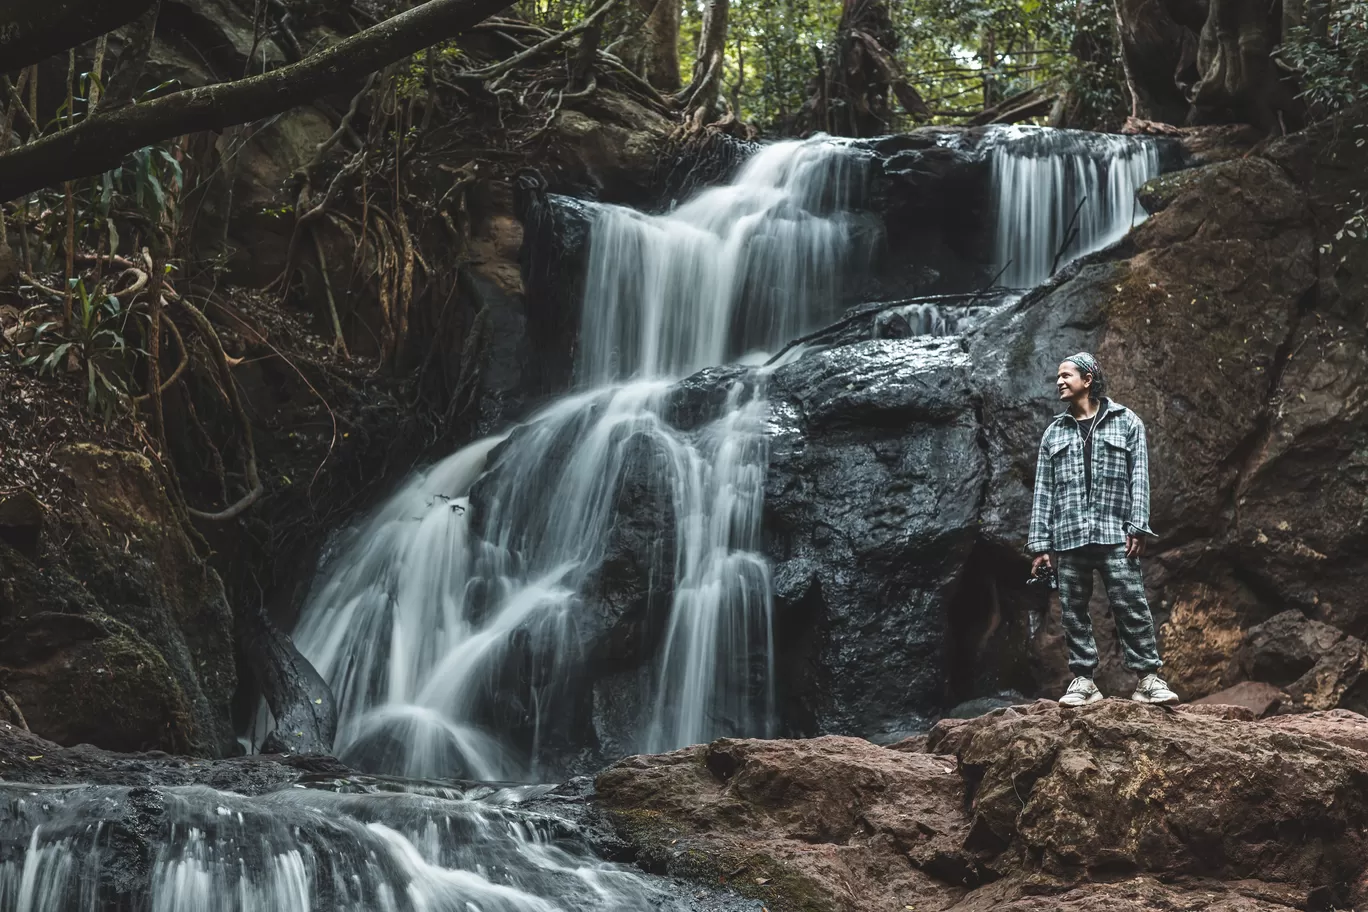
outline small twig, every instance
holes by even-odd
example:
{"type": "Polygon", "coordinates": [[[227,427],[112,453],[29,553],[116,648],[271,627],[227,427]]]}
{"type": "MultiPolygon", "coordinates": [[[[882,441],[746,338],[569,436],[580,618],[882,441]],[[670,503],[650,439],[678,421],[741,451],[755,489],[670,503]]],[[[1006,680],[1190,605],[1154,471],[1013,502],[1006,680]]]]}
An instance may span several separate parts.
{"type": "Polygon", "coordinates": [[[267,338],[261,331],[232,308],[210,297],[206,297],[206,302],[214,305],[223,314],[236,321],[242,331],[251,335],[268,348],[297,374],[304,384],[318,399],[328,413],[332,424],[332,434],[328,450],[323,459],[316,468],[310,482],[310,489],[335,448],[338,438],[338,421],[336,413],[326,399],[309,378],[298,366],[267,338]]]}
{"type": "Polygon", "coordinates": [[[489,80],[507,73],[528,59],[553,49],[574,36],[590,29],[615,5],[616,0],[607,0],[583,20],[571,28],[554,34],[550,37],[502,61],[479,70],[458,74],[460,78],[468,79],[489,80]]]}
{"type": "Polygon", "coordinates": [[[1057,251],[1054,257],[1049,274],[1053,276],[1057,269],[1061,258],[1072,242],[1076,235],[1075,224],[1083,206],[1088,198],[1085,194],[1077,204],[1066,227],[1062,244],[1057,251]]]}
{"type": "Polygon", "coordinates": [[[310,233],[312,237],[318,261],[318,265],[326,295],[331,321],[335,333],[334,349],[347,358],[348,354],[329,274],[324,248],[318,230],[314,229],[310,233]]]}
{"type": "Polygon", "coordinates": [[[16,724],[25,731],[31,731],[29,726],[18,704],[9,693],[0,689],[0,699],[8,710],[15,725],[16,724]]]}
{"type": "MultiPolygon", "coordinates": [[[[989,293],[992,287],[991,282],[990,285],[975,292],[936,295],[885,302],[865,309],[812,332],[792,340],[766,361],[763,366],[770,366],[777,362],[781,357],[796,346],[821,338],[866,318],[891,309],[923,303],[944,302],[952,300],[967,300],[966,306],[971,306],[975,301],[989,293]]],[[[1016,289],[999,289],[996,294],[1011,294],[1016,289]]]]}
{"type": "MultiPolygon", "coordinates": [[[[189,351],[177,326],[165,313],[165,301],[163,301],[160,317],[162,323],[169,331],[176,342],[181,355],[180,363],[166,380],[161,383],[158,392],[163,394],[181,377],[188,366],[190,358],[189,351]]],[[[151,399],[153,394],[149,392],[131,397],[134,403],[139,403],[151,399]]]]}
{"type": "Polygon", "coordinates": [[[65,299],[65,293],[47,286],[42,283],[27,272],[20,272],[19,275],[22,281],[33,287],[36,290],[49,296],[60,299],[65,299]]]}
{"type": "MultiPolygon", "coordinates": [[[[150,257],[150,253],[144,247],[144,255],[151,259],[150,273],[152,282],[151,295],[151,312],[148,337],[148,357],[149,369],[147,394],[152,406],[153,431],[161,452],[167,452],[162,394],[160,359],[160,341],[165,302],[162,293],[162,286],[167,270],[164,261],[160,262],[150,257]]],[[[159,243],[159,256],[162,249],[159,243]]]]}
{"type": "Polygon", "coordinates": [[[309,223],[322,216],[327,210],[337,192],[344,177],[354,174],[364,161],[368,150],[362,149],[334,176],[327,189],[322,200],[316,205],[297,216],[287,249],[286,265],[278,281],[282,297],[288,292],[290,281],[295,265],[297,247],[302,229],[309,223]]]}
{"type": "Polygon", "coordinates": [[[359,109],[360,103],[363,98],[371,89],[376,78],[376,73],[371,73],[360,91],[352,98],[348,109],[341,119],[338,127],[329,137],[317,146],[314,156],[303,170],[307,176],[320,165],[327,154],[350,129],[359,109]]]}
{"type": "Polygon", "coordinates": [[[413,243],[401,197],[396,207],[396,220],[403,253],[401,277],[398,302],[398,320],[394,358],[394,363],[397,367],[407,344],[409,313],[413,298],[413,280],[415,259],[413,243]]]}
{"type": "Polygon", "coordinates": [[[6,105],[6,111],[3,128],[0,132],[0,152],[8,149],[16,114],[21,110],[27,115],[22,98],[22,92],[26,85],[31,71],[25,68],[20,74],[17,85],[11,85],[7,77],[3,77],[9,100],[6,105]]]}
{"type": "Polygon", "coordinates": [[[106,254],[95,254],[83,252],[78,252],[75,257],[76,261],[80,263],[105,263],[125,269],[137,269],[146,265],[137,263],[123,256],[106,254]]]}
{"type": "Polygon", "coordinates": [[[217,333],[206,316],[183,297],[176,300],[191,318],[216,357],[216,364],[228,399],[243,439],[246,479],[250,489],[246,495],[237,502],[221,511],[210,513],[187,507],[187,511],[191,516],[208,521],[227,521],[235,518],[252,506],[264,494],[264,486],[258,474],[251,424],[243,406],[235,380],[232,376],[228,358],[217,333]]]}
{"type": "Polygon", "coordinates": [[[97,42],[93,62],[89,76],[90,83],[87,93],[87,116],[93,115],[96,111],[100,101],[101,93],[101,82],[103,78],[103,66],[108,44],[108,33],[100,36],[97,42]]]}
{"type": "Polygon", "coordinates": [[[70,180],[65,185],[66,235],[66,261],[65,288],[63,312],[63,327],[70,327],[72,314],[74,289],[74,282],[75,210],[73,184],[70,180]]]}
{"type": "MultiPolygon", "coordinates": [[[[26,106],[20,94],[25,82],[25,78],[30,70],[26,70],[21,74],[18,88],[11,82],[8,77],[0,74],[0,85],[5,89],[10,101],[11,110],[7,114],[7,118],[12,118],[16,112],[21,113],[30,126],[33,136],[42,132],[35,119],[26,106]]],[[[11,124],[7,123],[7,127],[11,124]]]]}
{"type": "Polygon", "coordinates": [[[971,296],[969,301],[966,306],[971,306],[978,300],[996,286],[997,282],[1010,266],[1013,261],[1009,259],[999,270],[988,283],[983,286],[971,296]]]}

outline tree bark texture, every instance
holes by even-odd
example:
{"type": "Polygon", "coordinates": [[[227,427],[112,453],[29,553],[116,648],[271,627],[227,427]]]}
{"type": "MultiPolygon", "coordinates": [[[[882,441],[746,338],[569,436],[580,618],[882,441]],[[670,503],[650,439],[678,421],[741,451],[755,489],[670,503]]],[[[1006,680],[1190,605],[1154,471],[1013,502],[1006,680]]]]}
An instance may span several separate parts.
{"type": "Polygon", "coordinates": [[[1123,63],[1133,100],[1133,115],[1144,120],[1175,124],[1247,122],[1271,133],[1300,126],[1304,113],[1294,88],[1275,65],[1270,53],[1284,39],[1284,26],[1301,21],[1304,6],[1296,0],[1115,0],[1123,63]]]}
{"type": "Polygon", "coordinates": [[[832,55],[818,62],[819,71],[813,93],[798,116],[800,132],[823,131],[840,136],[867,137],[889,132],[894,116],[889,99],[890,91],[905,111],[918,120],[928,118],[932,115],[922,98],[903,76],[896,61],[898,41],[885,0],[845,0],[832,55]]]}
{"type": "Polygon", "coordinates": [[[681,16],[681,0],[656,0],[643,26],[644,51],[642,76],[654,87],[662,93],[673,93],[679,91],[681,84],[679,54],[678,50],[681,16]]]}
{"type": "Polygon", "coordinates": [[[1168,3],[1163,0],[1115,0],[1123,66],[1128,88],[1132,97],[1132,116],[1163,123],[1182,124],[1187,118],[1189,103],[1183,84],[1195,82],[1196,35],[1194,30],[1175,20],[1168,3]]]}
{"type": "Polygon", "coordinates": [[[0,65],[6,70],[15,70],[33,64],[120,27],[144,14],[156,0],[0,0],[0,65]]]}
{"type": "Polygon", "coordinates": [[[278,114],[332,91],[343,89],[371,72],[457,34],[505,8],[509,0],[429,0],[418,7],[390,18],[295,64],[259,76],[177,92],[149,102],[103,111],[80,124],[0,155],[0,201],[11,200],[57,182],[93,175],[117,167],[129,152],[168,138],[202,130],[216,130],[278,114]]]}
{"type": "Polygon", "coordinates": [[[703,120],[714,120],[720,113],[718,106],[722,81],[728,29],[729,0],[708,0],[704,13],[698,49],[690,85],[681,94],[690,112],[700,112],[703,120]]]}
{"type": "Polygon", "coordinates": [[[1197,51],[1198,81],[1192,91],[1193,109],[1190,118],[1193,122],[1245,121],[1270,132],[1284,128],[1295,129],[1301,125],[1301,107],[1293,92],[1284,82],[1271,56],[1273,50],[1281,41],[1282,16],[1279,4],[1270,4],[1265,0],[1208,0],[1208,15],[1200,36],[1197,51]]]}

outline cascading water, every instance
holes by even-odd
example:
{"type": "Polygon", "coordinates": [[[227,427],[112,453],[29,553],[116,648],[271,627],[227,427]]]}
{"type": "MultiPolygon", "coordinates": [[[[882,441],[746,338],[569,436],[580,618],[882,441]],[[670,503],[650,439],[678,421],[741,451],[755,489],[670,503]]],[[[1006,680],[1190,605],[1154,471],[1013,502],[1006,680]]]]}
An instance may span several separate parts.
{"type": "Polygon", "coordinates": [[[662,217],[605,205],[594,222],[576,372],[581,389],[531,419],[494,453],[492,441],[480,442],[416,477],[355,534],[326,568],[305,608],[295,641],[331,684],[339,700],[338,754],[365,768],[421,776],[465,774],[486,778],[535,777],[540,748],[583,719],[585,630],[596,610],[584,593],[604,559],[623,477],[640,467],[669,504],[674,530],[673,553],[658,555],[658,568],[675,582],[633,748],[660,751],[728,734],[768,735],[773,725],[771,598],[768,566],[758,552],[765,461],[763,375],[735,387],[720,421],[688,435],[662,420],[670,381],[695,370],[769,349],[838,314],[856,223],[849,204],[859,189],[859,158],[841,145],[821,140],[775,144],[758,152],[729,186],[714,188],[662,217]]]}
{"type": "Polygon", "coordinates": [[[1148,180],[1160,173],[1159,149],[1155,142],[1142,138],[1028,127],[1006,128],[991,150],[992,188],[996,218],[995,260],[1007,267],[999,283],[1024,290],[1048,280],[1054,268],[1117,241],[1146,214],[1136,200],[1136,191],[1148,180]]]}
{"type": "Polygon", "coordinates": [[[0,854],[0,907],[8,912],[101,912],[117,908],[153,912],[471,912],[556,912],[562,910],[621,912],[688,907],[638,874],[598,859],[576,825],[518,806],[548,787],[423,794],[394,793],[344,794],[296,787],[253,798],[197,787],[156,789],[101,786],[49,787],[7,786],[0,788],[0,846],[27,850],[0,854]]]}

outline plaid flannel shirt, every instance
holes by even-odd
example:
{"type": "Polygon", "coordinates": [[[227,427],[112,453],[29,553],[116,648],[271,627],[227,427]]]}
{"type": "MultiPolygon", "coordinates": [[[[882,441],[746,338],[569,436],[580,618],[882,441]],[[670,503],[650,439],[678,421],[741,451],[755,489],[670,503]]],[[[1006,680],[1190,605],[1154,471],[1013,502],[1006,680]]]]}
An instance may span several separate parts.
{"type": "Polygon", "coordinates": [[[1032,515],[1027,546],[1032,554],[1070,550],[1090,544],[1114,545],[1124,543],[1127,535],[1156,535],[1148,526],[1150,493],[1146,433],[1141,419],[1128,408],[1103,397],[1092,434],[1092,476],[1091,495],[1085,490],[1084,447],[1080,425],[1067,411],[1055,417],[1043,434],[1038,457],[1032,515]]]}

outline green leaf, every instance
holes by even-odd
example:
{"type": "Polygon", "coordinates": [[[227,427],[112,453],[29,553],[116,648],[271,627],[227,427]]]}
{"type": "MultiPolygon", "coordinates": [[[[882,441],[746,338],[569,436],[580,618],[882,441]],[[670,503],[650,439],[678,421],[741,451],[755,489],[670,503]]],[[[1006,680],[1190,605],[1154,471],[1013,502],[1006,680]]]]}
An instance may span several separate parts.
{"type": "Polygon", "coordinates": [[[68,342],[57,346],[47,357],[43,362],[40,373],[55,373],[61,365],[67,353],[72,347],[73,343],[68,342]]]}

